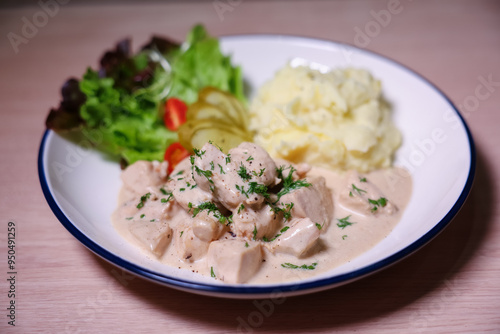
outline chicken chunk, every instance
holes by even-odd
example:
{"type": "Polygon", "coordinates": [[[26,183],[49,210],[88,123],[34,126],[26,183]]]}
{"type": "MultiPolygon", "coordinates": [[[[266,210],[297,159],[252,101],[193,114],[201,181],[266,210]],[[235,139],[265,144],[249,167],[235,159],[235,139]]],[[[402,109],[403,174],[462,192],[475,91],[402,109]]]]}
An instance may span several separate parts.
{"type": "Polygon", "coordinates": [[[182,261],[187,262],[195,262],[203,258],[207,253],[210,242],[205,241],[197,237],[194,233],[192,227],[188,226],[183,227],[179,227],[176,232],[174,238],[175,245],[178,256],[182,261]]]}
{"type": "Polygon", "coordinates": [[[213,201],[213,196],[211,192],[208,192],[199,187],[193,178],[191,167],[190,159],[188,158],[180,162],[172,172],[169,180],[166,189],[172,193],[175,200],[185,211],[189,210],[190,203],[196,206],[204,202],[213,201]]]}
{"type": "MultiPolygon", "coordinates": [[[[266,185],[259,183],[253,179],[258,177],[259,173],[253,173],[254,170],[247,169],[240,161],[234,161],[230,155],[227,156],[212,144],[206,143],[196,156],[194,161],[193,172],[194,179],[200,188],[207,192],[213,193],[215,201],[220,203],[226,208],[231,211],[238,207],[241,203],[252,205],[258,205],[264,202],[265,196],[262,194],[264,189],[267,189],[266,185]]],[[[248,152],[253,155],[253,150],[248,152]]],[[[272,163],[272,159],[269,158],[272,163]]]]}
{"type": "Polygon", "coordinates": [[[219,238],[223,233],[227,231],[227,228],[225,224],[220,222],[213,214],[210,214],[206,211],[202,211],[193,218],[192,226],[194,235],[203,241],[210,242],[219,238]]]}
{"type": "Polygon", "coordinates": [[[293,174],[294,178],[295,179],[299,179],[304,178],[307,174],[312,168],[309,164],[305,163],[297,163],[299,164],[292,163],[286,160],[278,158],[279,159],[275,159],[275,163],[277,167],[280,167],[287,168],[291,165],[295,170],[293,174]]]}
{"type": "Polygon", "coordinates": [[[308,218],[313,222],[318,223],[327,227],[333,216],[333,202],[331,194],[325,183],[325,179],[322,177],[307,177],[307,182],[312,185],[308,187],[303,187],[294,190],[282,196],[280,200],[279,199],[280,206],[286,207],[286,204],[294,203],[291,212],[291,217],[296,218],[308,218]]]}
{"type": "Polygon", "coordinates": [[[293,219],[290,223],[290,228],[282,233],[276,240],[272,241],[270,245],[273,252],[290,254],[299,257],[310,249],[317,241],[320,235],[320,230],[316,224],[308,218],[300,218],[298,219],[293,219]]]}
{"type": "Polygon", "coordinates": [[[136,220],[129,223],[129,230],[139,243],[156,256],[161,258],[172,238],[172,230],[168,224],[163,221],[155,222],[136,220]]]}
{"type": "Polygon", "coordinates": [[[140,196],[136,196],[122,203],[119,209],[119,217],[126,218],[143,215],[146,217],[154,217],[158,219],[168,219],[177,214],[180,211],[173,207],[171,198],[167,195],[159,195],[151,189],[150,191],[140,196]]]}
{"type": "Polygon", "coordinates": [[[156,188],[162,185],[166,180],[166,169],[169,165],[165,162],[161,163],[157,161],[152,162],[148,161],[138,161],[131,165],[130,165],[122,172],[121,177],[124,189],[128,195],[126,199],[149,192],[152,188],[156,188]]]}
{"type": "Polygon", "coordinates": [[[236,164],[237,168],[243,165],[250,177],[250,180],[268,186],[272,186],[280,182],[277,176],[275,162],[263,148],[253,143],[243,142],[237,147],[230,150],[229,153],[232,161],[236,164]]]}
{"type": "Polygon", "coordinates": [[[248,241],[233,239],[215,241],[211,243],[208,251],[207,262],[216,277],[225,282],[230,283],[243,283],[247,281],[257,272],[261,265],[262,261],[262,251],[260,243],[252,241],[248,241]]]}
{"type": "Polygon", "coordinates": [[[206,143],[196,156],[193,168],[193,176],[199,188],[214,195],[216,201],[220,202],[226,208],[231,209],[245,200],[245,196],[236,187],[239,181],[235,171],[234,165],[230,159],[226,160],[227,156],[212,144],[206,143]]]}
{"type": "Polygon", "coordinates": [[[399,209],[389,200],[385,196],[377,187],[368,180],[360,176],[358,172],[354,171],[350,171],[346,173],[343,189],[339,193],[339,204],[351,211],[362,215],[381,214],[393,215],[399,209]]]}
{"type": "Polygon", "coordinates": [[[269,239],[274,236],[282,220],[282,215],[274,213],[269,205],[262,206],[258,211],[253,208],[242,204],[237,210],[233,211],[233,223],[230,225],[232,230],[237,236],[252,239],[261,239],[265,237],[269,239]]]}

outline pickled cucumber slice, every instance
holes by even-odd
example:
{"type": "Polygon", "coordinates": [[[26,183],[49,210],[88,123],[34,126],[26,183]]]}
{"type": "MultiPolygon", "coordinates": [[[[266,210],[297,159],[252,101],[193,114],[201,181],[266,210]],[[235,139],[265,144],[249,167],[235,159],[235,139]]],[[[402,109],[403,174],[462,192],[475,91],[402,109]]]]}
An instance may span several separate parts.
{"type": "Polygon", "coordinates": [[[249,119],[248,111],[245,108],[240,101],[230,94],[228,93],[212,87],[207,87],[200,91],[199,100],[203,101],[215,107],[225,114],[228,117],[233,120],[238,127],[246,129],[248,125],[249,119]]]}
{"type": "Polygon", "coordinates": [[[252,141],[252,137],[249,132],[236,128],[233,124],[223,120],[212,118],[207,119],[200,119],[188,121],[180,127],[178,133],[180,143],[187,149],[192,151],[195,148],[201,148],[206,143],[210,141],[217,145],[226,153],[232,148],[237,146],[244,141],[252,141]]]}
{"type": "Polygon", "coordinates": [[[187,149],[192,151],[195,148],[201,148],[205,143],[210,141],[222,148],[225,153],[230,149],[237,146],[244,141],[252,141],[253,136],[248,129],[249,116],[247,111],[240,101],[230,94],[212,87],[207,87],[200,91],[197,102],[189,106],[186,117],[187,121],[178,129],[179,140],[182,145],[187,149]]]}

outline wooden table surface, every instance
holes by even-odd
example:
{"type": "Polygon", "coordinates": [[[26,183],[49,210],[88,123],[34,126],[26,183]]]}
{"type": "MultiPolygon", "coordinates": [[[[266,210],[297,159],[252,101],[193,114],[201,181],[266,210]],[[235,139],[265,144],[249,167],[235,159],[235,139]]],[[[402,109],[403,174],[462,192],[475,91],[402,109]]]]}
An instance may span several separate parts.
{"type": "Polygon", "coordinates": [[[500,1],[420,1],[401,0],[397,10],[383,25],[375,23],[375,14],[390,8],[391,1],[235,1],[193,1],[143,4],[87,3],[72,2],[52,7],[53,16],[42,15],[39,5],[0,8],[0,116],[0,196],[1,241],[0,247],[0,333],[98,333],[139,332],[188,333],[278,332],[441,333],[500,333],[500,213],[498,208],[500,170],[500,1]],[[477,147],[477,173],[472,191],[461,211],[446,230],[424,248],[400,263],[375,275],[345,286],[316,294],[290,298],[270,309],[262,309],[262,301],[216,299],[177,291],[125,274],[88,251],[60,224],[46,203],[39,184],[36,161],[47,111],[59,103],[59,86],[71,75],[80,76],[88,65],[95,66],[103,51],[125,36],[131,36],[138,47],[154,32],[182,40],[191,25],[202,22],[213,35],[249,33],[282,33],[336,40],[364,47],[395,59],[420,73],[438,86],[463,110],[477,147]],[[16,328],[8,325],[8,317],[7,230],[9,221],[16,223],[16,328]],[[368,28],[373,29],[368,41],[356,37],[358,29],[368,28]],[[477,95],[483,79],[489,81],[489,96],[477,95]],[[22,25],[39,19],[37,31],[30,31],[22,25]],[[21,37],[17,44],[8,40],[11,32],[21,37]],[[226,5],[216,10],[213,3],[226,5]]]}

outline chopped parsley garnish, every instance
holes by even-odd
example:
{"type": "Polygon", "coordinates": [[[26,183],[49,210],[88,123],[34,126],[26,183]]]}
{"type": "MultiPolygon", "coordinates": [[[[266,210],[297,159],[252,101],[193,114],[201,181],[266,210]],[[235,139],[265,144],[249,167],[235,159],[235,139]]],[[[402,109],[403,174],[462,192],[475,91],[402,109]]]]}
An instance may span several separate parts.
{"type": "MultiPolygon", "coordinates": [[[[271,210],[272,211],[276,214],[280,212],[284,213],[283,214],[283,217],[287,222],[290,218],[291,220],[291,211],[294,205],[294,203],[286,203],[285,206],[285,208],[277,207],[272,207],[271,210]]],[[[283,204],[282,202],[281,204],[283,204]]]]}
{"type": "Polygon", "coordinates": [[[264,184],[260,184],[256,182],[250,182],[249,185],[249,189],[247,190],[244,189],[244,186],[235,185],[237,186],[235,186],[237,190],[238,190],[244,195],[248,198],[249,198],[248,194],[259,194],[266,198],[269,198],[269,194],[267,192],[267,188],[264,184]]]}
{"type": "Polygon", "coordinates": [[[207,151],[202,151],[195,148],[194,147],[193,151],[197,157],[198,156],[199,158],[203,158],[202,157],[206,152],[207,151]]]}
{"type": "Polygon", "coordinates": [[[231,156],[230,158],[231,154],[228,154],[225,159],[226,165],[231,162],[231,156]]]}
{"type": "Polygon", "coordinates": [[[367,180],[364,176],[363,178],[360,178],[360,182],[367,182],[367,180]]]}
{"type": "Polygon", "coordinates": [[[214,162],[212,161],[210,162],[211,170],[213,171],[215,167],[214,166],[214,162]]]}
{"type": "Polygon", "coordinates": [[[282,235],[282,233],[286,232],[290,227],[288,226],[283,227],[280,231],[280,233],[279,233],[270,240],[266,240],[268,239],[266,237],[264,241],[269,242],[273,241],[282,235]]]}
{"type": "Polygon", "coordinates": [[[355,223],[354,222],[350,222],[349,219],[352,216],[350,215],[340,219],[336,219],[338,220],[337,226],[343,229],[346,227],[351,225],[355,223]]]}
{"type": "Polygon", "coordinates": [[[256,225],[254,225],[253,236],[253,240],[256,240],[257,233],[258,233],[256,225]]]}
{"type": "Polygon", "coordinates": [[[194,155],[191,155],[190,157],[190,161],[191,165],[194,165],[195,161],[195,159],[194,155]]]}
{"type": "Polygon", "coordinates": [[[156,219],[151,219],[150,222],[155,222],[156,219]]]}
{"type": "Polygon", "coordinates": [[[242,165],[240,165],[240,167],[237,173],[244,181],[249,181],[251,178],[251,176],[247,171],[246,167],[242,165]]]}
{"type": "Polygon", "coordinates": [[[237,213],[240,214],[241,211],[245,209],[245,206],[242,204],[241,203],[238,209],[237,213]]]}
{"type": "Polygon", "coordinates": [[[193,184],[195,185],[192,185],[190,189],[193,189],[197,187],[197,184],[193,184]]]}
{"type": "Polygon", "coordinates": [[[248,156],[250,157],[246,159],[247,163],[249,161],[251,161],[255,159],[251,156],[248,156]]]}
{"type": "Polygon", "coordinates": [[[167,195],[169,193],[163,188],[164,187],[160,188],[160,192],[164,195],[167,195]]]}
{"type": "Polygon", "coordinates": [[[288,203],[286,204],[285,205],[286,209],[283,212],[283,216],[286,221],[290,220],[291,218],[291,211],[294,205],[294,203],[288,203]]]}
{"type": "Polygon", "coordinates": [[[150,198],[151,194],[151,193],[147,192],[149,193],[144,194],[146,195],[141,196],[140,202],[138,203],[136,207],[139,209],[143,207],[145,202],[150,198]]]}
{"type": "Polygon", "coordinates": [[[182,175],[184,172],[184,170],[180,170],[179,172],[174,175],[175,176],[182,175]]]}
{"type": "Polygon", "coordinates": [[[254,176],[261,177],[263,174],[265,170],[265,168],[264,168],[260,169],[259,173],[255,172],[257,171],[252,171],[252,173],[254,176]]]}
{"type": "Polygon", "coordinates": [[[204,202],[200,204],[196,207],[190,202],[188,204],[189,211],[190,213],[192,209],[193,216],[191,217],[196,217],[199,213],[200,212],[204,210],[208,210],[208,214],[212,213],[215,218],[217,218],[220,223],[222,223],[226,222],[227,218],[222,214],[217,206],[212,202],[204,202]]]}
{"type": "Polygon", "coordinates": [[[220,174],[226,174],[223,169],[223,168],[219,163],[218,165],[220,168],[220,174]]]}
{"type": "Polygon", "coordinates": [[[305,180],[306,179],[293,180],[293,172],[297,170],[291,165],[286,168],[283,165],[276,169],[279,178],[283,180],[283,186],[281,190],[277,194],[278,198],[275,203],[278,202],[281,197],[282,196],[289,193],[294,190],[304,187],[308,187],[312,185],[305,180]],[[285,177],[283,173],[285,169],[289,169],[289,174],[285,177]]]}
{"type": "Polygon", "coordinates": [[[315,223],[315,224],[319,231],[320,230],[323,228],[323,227],[324,226],[318,223],[315,223]]]}
{"type": "Polygon", "coordinates": [[[143,214],[141,214],[140,218],[142,219],[143,218],[147,215],[143,214]]]}
{"type": "Polygon", "coordinates": [[[179,191],[181,192],[185,191],[185,188],[180,188],[179,191]]]}
{"type": "Polygon", "coordinates": [[[368,199],[368,202],[373,205],[374,205],[371,210],[373,212],[377,210],[379,206],[380,207],[385,207],[387,204],[387,199],[383,197],[382,197],[377,200],[368,199]]]}
{"type": "Polygon", "coordinates": [[[216,278],[216,276],[214,272],[213,267],[211,267],[211,276],[212,278],[216,278]]]}
{"type": "Polygon", "coordinates": [[[161,203],[166,203],[170,201],[173,198],[173,194],[170,192],[165,191],[165,193],[164,194],[169,196],[166,198],[161,198],[161,203]]]}
{"type": "Polygon", "coordinates": [[[215,143],[211,140],[209,140],[209,143],[214,146],[218,149],[220,150],[218,151],[223,151],[221,147],[217,144],[215,143]]]}
{"type": "MultiPolygon", "coordinates": [[[[203,170],[198,167],[199,166],[194,166],[194,168],[197,174],[201,176],[202,175],[208,179],[214,174],[209,170],[203,170]]],[[[209,181],[211,181],[210,179],[209,181]]]]}
{"type": "Polygon", "coordinates": [[[180,231],[180,237],[182,237],[182,236],[184,232],[185,231],[180,231]]]}
{"type": "Polygon", "coordinates": [[[132,220],[134,218],[132,217],[128,217],[124,219],[128,220],[132,220]]]}
{"type": "Polygon", "coordinates": [[[201,169],[197,166],[193,166],[197,174],[201,176],[201,175],[207,178],[208,182],[211,183],[210,188],[211,191],[214,191],[213,185],[214,183],[211,178],[213,175],[213,173],[209,170],[203,170],[201,169]]]}
{"type": "Polygon", "coordinates": [[[298,269],[313,270],[316,268],[317,264],[316,262],[309,265],[304,264],[299,266],[291,263],[285,263],[281,264],[282,267],[290,269],[298,269]]]}
{"type": "MultiPolygon", "coordinates": [[[[366,191],[357,187],[353,184],[352,183],[352,187],[353,191],[359,192],[358,193],[360,196],[361,194],[362,193],[366,193],[366,191]]],[[[350,193],[351,198],[352,197],[352,193],[350,193]]]]}
{"type": "Polygon", "coordinates": [[[284,233],[286,231],[291,227],[288,226],[283,227],[280,231],[280,233],[284,233]]]}
{"type": "Polygon", "coordinates": [[[252,194],[254,193],[259,194],[268,199],[269,195],[267,192],[267,186],[266,186],[263,184],[259,184],[256,182],[251,182],[250,181],[249,186],[248,194],[252,194]]]}
{"type": "Polygon", "coordinates": [[[249,246],[248,242],[245,242],[245,247],[248,248],[249,246]]]}
{"type": "Polygon", "coordinates": [[[244,186],[235,185],[235,188],[243,194],[248,198],[248,195],[244,189],[244,186]]]}
{"type": "Polygon", "coordinates": [[[344,241],[346,237],[347,239],[347,235],[343,235],[342,238],[344,241]]]}
{"type": "Polygon", "coordinates": [[[180,177],[182,178],[178,178],[177,181],[180,181],[184,179],[185,178],[180,177]]]}

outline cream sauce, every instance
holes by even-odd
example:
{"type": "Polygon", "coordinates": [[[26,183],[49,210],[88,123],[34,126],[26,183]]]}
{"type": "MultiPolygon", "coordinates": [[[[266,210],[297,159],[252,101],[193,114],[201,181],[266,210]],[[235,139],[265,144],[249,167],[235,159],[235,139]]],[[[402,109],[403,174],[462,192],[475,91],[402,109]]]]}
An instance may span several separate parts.
{"type": "MultiPolygon", "coordinates": [[[[326,184],[331,190],[334,204],[332,221],[326,225],[316,245],[300,258],[291,255],[278,253],[273,254],[269,249],[269,243],[263,242],[263,262],[259,270],[245,283],[260,284],[300,280],[323,273],[350,261],[361,254],[369,250],[386,237],[398,223],[411,196],[412,184],[411,177],[406,170],[399,168],[385,169],[359,175],[377,187],[380,192],[396,209],[390,214],[370,211],[363,213],[355,212],[344,206],[341,197],[346,190],[346,174],[319,168],[312,168],[307,176],[323,176],[326,180],[326,184]],[[309,266],[316,262],[314,270],[283,268],[284,262],[300,266],[304,264],[309,266]],[[340,228],[341,220],[349,216],[347,220],[353,224],[340,228]]],[[[129,230],[129,225],[140,219],[148,222],[162,217],[167,218],[173,234],[167,242],[167,248],[163,255],[156,259],[167,265],[184,270],[188,270],[208,276],[212,273],[206,262],[206,256],[197,261],[187,262],[181,260],[174,244],[189,232],[183,230],[183,222],[190,217],[184,210],[176,210],[171,203],[162,203],[160,197],[167,197],[159,191],[160,186],[155,189],[149,187],[153,200],[146,201],[140,212],[143,217],[131,219],[137,212],[138,198],[145,194],[135,193],[132,188],[123,187],[120,194],[119,205],[112,218],[115,229],[129,242],[142,249],[148,257],[155,258],[150,248],[146,249],[129,230]]],[[[230,239],[232,235],[228,233],[220,237],[230,239]]]]}

